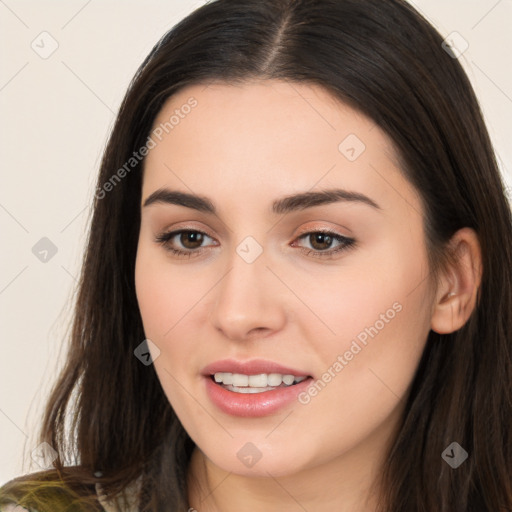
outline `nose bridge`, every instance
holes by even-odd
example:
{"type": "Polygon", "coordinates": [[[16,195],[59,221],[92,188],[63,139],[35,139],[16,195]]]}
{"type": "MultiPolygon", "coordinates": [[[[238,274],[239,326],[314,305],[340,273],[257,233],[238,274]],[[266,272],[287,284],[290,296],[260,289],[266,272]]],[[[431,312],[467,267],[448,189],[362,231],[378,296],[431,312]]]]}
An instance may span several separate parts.
{"type": "Polygon", "coordinates": [[[262,246],[252,237],[245,237],[228,257],[228,272],[219,284],[211,314],[211,320],[215,327],[231,339],[244,339],[254,330],[262,330],[273,331],[281,327],[285,317],[283,305],[279,303],[279,296],[276,292],[276,283],[272,283],[272,273],[267,269],[268,260],[267,255],[262,246]]]}
{"type": "MultiPolygon", "coordinates": [[[[232,292],[245,294],[259,282],[266,280],[265,274],[269,273],[266,267],[268,263],[268,250],[264,250],[263,243],[258,242],[253,236],[247,236],[230,251],[228,258],[228,265],[230,269],[228,276],[229,287],[233,287],[232,292]]],[[[254,296],[255,289],[253,293],[248,296],[254,296]]]]}

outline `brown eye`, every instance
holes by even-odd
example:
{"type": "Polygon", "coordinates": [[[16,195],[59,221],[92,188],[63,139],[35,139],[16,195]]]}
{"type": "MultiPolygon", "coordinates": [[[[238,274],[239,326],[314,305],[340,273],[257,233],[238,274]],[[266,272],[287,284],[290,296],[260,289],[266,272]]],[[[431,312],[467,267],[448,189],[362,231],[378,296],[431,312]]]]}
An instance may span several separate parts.
{"type": "Polygon", "coordinates": [[[298,237],[292,246],[298,246],[306,255],[311,256],[325,258],[333,258],[336,254],[353,247],[355,247],[355,239],[346,237],[337,233],[328,231],[313,231],[305,233],[298,237]],[[297,240],[303,243],[301,244],[297,244],[297,240]]]}
{"type": "Polygon", "coordinates": [[[180,242],[184,248],[190,249],[194,249],[199,248],[202,244],[204,240],[203,233],[196,231],[183,231],[180,235],[180,242]]]}
{"type": "Polygon", "coordinates": [[[328,234],[319,232],[320,233],[311,233],[309,236],[309,240],[312,248],[319,250],[324,250],[329,249],[333,242],[333,237],[328,234]]]}
{"type": "Polygon", "coordinates": [[[212,237],[200,231],[187,229],[162,233],[155,238],[155,241],[175,256],[191,258],[199,255],[211,248],[217,245],[212,237]]]}

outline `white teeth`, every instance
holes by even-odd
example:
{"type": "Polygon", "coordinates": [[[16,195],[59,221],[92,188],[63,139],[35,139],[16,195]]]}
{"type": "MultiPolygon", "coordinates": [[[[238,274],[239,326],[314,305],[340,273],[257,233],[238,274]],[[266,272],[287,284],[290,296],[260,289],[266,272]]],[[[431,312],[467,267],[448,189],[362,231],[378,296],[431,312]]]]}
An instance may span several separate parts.
{"type": "Polygon", "coordinates": [[[278,387],[282,384],[289,386],[302,381],[307,377],[299,377],[289,374],[284,375],[275,373],[265,374],[249,375],[225,372],[219,372],[214,374],[214,379],[217,383],[238,388],[254,388],[256,391],[242,391],[245,392],[259,392],[277,387],[278,387]]]}
{"type": "Polygon", "coordinates": [[[292,385],[294,381],[294,376],[292,375],[284,375],[282,378],[283,383],[287,385],[292,385]]]}
{"type": "Polygon", "coordinates": [[[260,374],[258,375],[253,375],[249,376],[248,381],[248,383],[249,387],[254,388],[263,388],[267,386],[267,375],[265,374],[260,374]]]}
{"type": "Polygon", "coordinates": [[[247,387],[249,384],[249,377],[248,375],[240,374],[232,374],[232,380],[231,384],[236,387],[247,387]]]}
{"type": "Polygon", "coordinates": [[[279,386],[282,382],[282,375],[280,374],[272,373],[267,376],[267,384],[270,386],[275,386],[275,387],[279,386]]]}
{"type": "Polygon", "coordinates": [[[276,388],[270,387],[266,387],[262,388],[258,387],[236,387],[229,385],[230,386],[225,386],[225,390],[226,389],[233,392],[244,394],[255,394],[263,392],[268,391],[274,390],[276,388]]]}

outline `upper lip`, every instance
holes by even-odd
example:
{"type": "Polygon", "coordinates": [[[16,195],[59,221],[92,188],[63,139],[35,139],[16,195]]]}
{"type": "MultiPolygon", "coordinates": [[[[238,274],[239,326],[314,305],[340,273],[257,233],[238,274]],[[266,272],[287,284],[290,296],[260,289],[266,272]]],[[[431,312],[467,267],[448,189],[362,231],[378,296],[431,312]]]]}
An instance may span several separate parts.
{"type": "Polygon", "coordinates": [[[202,373],[203,375],[208,376],[221,372],[242,374],[249,375],[265,374],[276,373],[284,375],[293,375],[299,377],[307,377],[309,374],[300,370],[284,366],[280,364],[271,361],[260,359],[254,359],[246,361],[240,361],[232,359],[227,359],[214,362],[203,368],[202,373]]]}

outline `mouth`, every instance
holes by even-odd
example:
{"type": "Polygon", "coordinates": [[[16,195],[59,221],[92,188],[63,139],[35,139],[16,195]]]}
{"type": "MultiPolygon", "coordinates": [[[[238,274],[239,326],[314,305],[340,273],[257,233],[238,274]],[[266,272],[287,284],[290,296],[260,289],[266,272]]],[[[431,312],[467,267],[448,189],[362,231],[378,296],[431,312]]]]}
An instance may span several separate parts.
{"type": "Polygon", "coordinates": [[[206,395],[216,408],[226,414],[238,417],[255,418],[276,414],[280,411],[297,403],[298,396],[310,386],[314,379],[309,373],[296,367],[286,366],[273,361],[261,359],[255,359],[244,361],[233,359],[226,359],[212,363],[206,367],[201,372],[204,378],[206,395]]]}
{"type": "Polygon", "coordinates": [[[281,388],[288,388],[296,385],[313,377],[309,376],[296,376],[291,374],[269,373],[263,373],[251,375],[239,373],[221,372],[217,372],[210,375],[210,379],[217,385],[231,392],[243,394],[253,394],[269,392],[281,388]]]}

